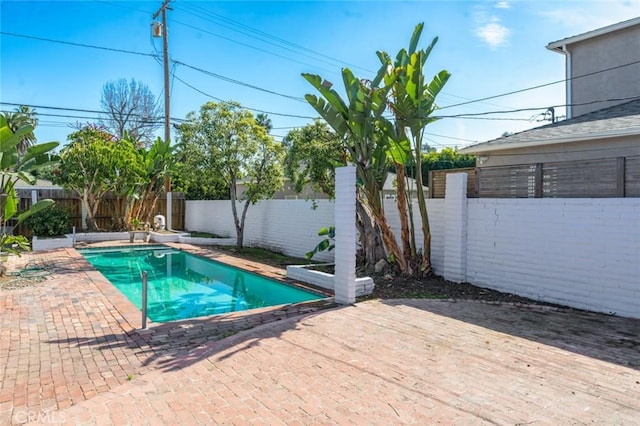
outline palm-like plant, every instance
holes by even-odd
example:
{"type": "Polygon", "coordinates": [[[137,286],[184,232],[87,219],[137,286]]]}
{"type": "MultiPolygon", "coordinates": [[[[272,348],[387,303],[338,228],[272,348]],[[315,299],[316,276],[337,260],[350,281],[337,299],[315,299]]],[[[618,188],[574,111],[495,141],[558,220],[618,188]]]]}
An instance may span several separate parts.
{"type": "Polygon", "coordinates": [[[424,65],[438,38],[435,38],[425,50],[416,50],[424,24],[420,23],[415,27],[408,50],[402,49],[397,55],[394,62],[385,51],[377,53],[382,65],[373,81],[358,80],[349,69],[343,69],[342,73],[347,102],[317,75],[302,74],[322,96],[306,95],[306,99],[327,122],[346,142],[351,158],[356,166],[359,180],[368,206],[380,230],[387,251],[397,263],[402,273],[410,275],[428,273],[430,269],[430,233],[421,173],[423,131],[426,125],[434,121],[435,99],[451,75],[443,70],[427,83],[424,76],[424,65]],[[385,217],[381,193],[390,163],[394,164],[398,172],[398,207],[401,221],[402,251],[385,217]],[[408,162],[416,165],[416,182],[424,242],[421,250],[416,247],[411,202],[406,196],[405,166],[408,162]],[[394,116],[393,122],[381,115],[390,108],[394,116]],[[422,259],[416,260],[420,251],[422,259]]]}
{"type": "Polygon", "coordinates": [[[419,208],[421,218],[423,238],[422,257],[420,264],[420,269],[427,272],[430,268],[430,230],[422,179],[423,133],[426,126],[438,119],[431,115],[437,107],[435,100],[450,77],[450,73],[445,70],[438,72],[430,82],[426,81],[424,73],[425,63],[438,40],[436,36],[425,49],[416,50],[424,26],[421,22],[415,28],[408,50],[402,48],[393,62],[385,52],[378,53],[382,66],[389,70],[389,80],[392,84],[391,97],[388,104],[395,118],[394,126],[386,126],[385,131],[397,144],[413,148],[407,150],[408,158],[394,161],[398,174],[398,202],[404,234],[407,216],[411,221],[410,244],[405,247],[410,250],[411,257],[415,257],[417,253],[412,218],[411,203],[400,199],[404,191],[403,178],[407,160],[415,165],[415,175],[419,208]],[[400,205],[405,203],[410,214],[400,205]]]}
{"type": "Polygon", "coordinates": [[[390,84],[381,85],[387,71],[383,66],[372,81],[357,79],[348,67],[342,70],[343,81],[347,98],[347,102],[325,81],[317,75],[303,74],[304,78],[320,93],[321,97],[309,94],[304,97],[345,142],[352,161],[355,165],[367,208],[379,227],[384,244],[388,252],[396,261],[402,272],[407,272],[405,260],[385,216],[381,190],[388,174],[387,153],[389,149],[389,139],[382,134],[380,127],[383,112],[387,109],[387,98],[390,88],[390,84]]]}
{"type": "Polygon", "coordinates": [[[26,211],[18,214],[18,207],[19,201],[15,187],[18,180],[33,184],[36,179],[31,173],[35,169],[50,162],[49,152],[58,146],[58,142],[51,142],[29,146],[22,155],[18,154],[18,146],[25,136],[33,132],[33,126],[29,125],[22,126],[15,132],[11,129],[5,117],[0,115],[0,247],[0,251],[19,254],[20,250],[29,250],[29,244],[25,237],[13,235],[8,229],[8,221],[17,216],[16,226],[30,216],[52,205],[53,200],[42,200],[34,204],[26,211]]]}
{"type": "Polygon", "coordinates": [[[37,126],[38,120],[36,115],[36,111],[27,106],[21,106],[16,108],[14,112],[3,112],[2,114],[10,130],[15,133],[20,129],[26,126],[31,126],[32,130],[22,135],[18,143],[17,148],[19,154],[23,155],[29,147],[35,145],[37,141],[33,129],[37,126]]]}

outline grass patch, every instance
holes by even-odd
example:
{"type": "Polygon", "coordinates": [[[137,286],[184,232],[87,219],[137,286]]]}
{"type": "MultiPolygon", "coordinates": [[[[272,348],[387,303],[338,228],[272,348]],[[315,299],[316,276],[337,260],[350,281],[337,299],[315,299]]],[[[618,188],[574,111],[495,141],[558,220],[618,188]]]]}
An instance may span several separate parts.
{"type": "Polygon", "coordinates": [[[197,231],[192,231],[194,232],[190,232],[191,236],[191,237],[202,238],[226,238],[219,235],[213,233],[197,231]]]}
{"type": "Polygon", "coordinates": [[[239,252],[235,247],[225,246],[216,246],[216,250],[228,253],[234,256],[278,267],[285,267],[288,265],[309,264],[310,262],[306,259],[289,256],[278,252],[271,251],[266,249],[254,247],[245,247],[239,252]]]}

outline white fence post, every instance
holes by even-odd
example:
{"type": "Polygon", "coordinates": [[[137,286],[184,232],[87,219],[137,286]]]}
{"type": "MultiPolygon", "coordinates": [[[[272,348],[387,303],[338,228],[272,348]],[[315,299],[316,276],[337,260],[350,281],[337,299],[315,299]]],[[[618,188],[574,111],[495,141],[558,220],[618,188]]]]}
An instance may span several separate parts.
{"type": "Polygon", "coordinates": [[[446,175],[445,210],[444,266],[444,278],[450,281],[461,283],[466,281],[467,244],[467,223],[468,209],[466,192],[467,192],[467,173],[452,173],[446,175]]]}
{"type": "Polygon", "coordinates": [[[172,192],[167,192],[166,210],[166,229],[168,230],[172,230],[172,192]]]}
{"type": "Polygon", "coordinates": [[[335,205],[334,209],[336,234],[335,239],[335,272],[334,287],[336,303],[345,304],[351,304],[355,302],[356,287],[355,283],[356,249],[356,170],[354,166],[336,168],[335,183],[335,205]]]}
{"type": "Polygon", "coordinates": [[[31,193],[31,197],[32,205],[37,203],[38,201],[38,197],[37,190],[32,190],[31,193]]]}

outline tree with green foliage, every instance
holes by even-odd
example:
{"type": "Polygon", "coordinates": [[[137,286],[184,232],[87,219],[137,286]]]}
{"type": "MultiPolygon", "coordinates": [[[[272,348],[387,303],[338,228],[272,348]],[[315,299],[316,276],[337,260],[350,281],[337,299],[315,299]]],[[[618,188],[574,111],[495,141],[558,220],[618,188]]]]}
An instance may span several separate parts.
{"type": "MultiPolygon", "coordinates": [[[[18,107],[12,112],[4,112],[0,113],[4,118],[9,129],[15,133],[20,129],[30,125],[34,130],[38,122],[36,111],[25,105],[18,107]]],[[[22,135],[20,141],[17,146],[18,153],[22,155],[26,152],[27,148],[36,144],[37,140],[33,130],[22,135]]]]}
{"type": "Polygon", "coordinates": [[[133,197],[133,201],[127,221],[129,224],[133,221],[140,223],[150,222],[155,210],[160,193],[164,190],[164,183],[174,174],[176,163],[175,148],[171,146],[169,141],[163,141],[159,136],[148,149],[142,148],[139,150],[145,171],[143,179],[134,192],[133,197]]]}
{"type": "Polygon", "coordinates": [[[313,191],[327,194],[333,197],[335,186],[335,167],[345,165],[347,160],[347,152],[340,137],[328,127],[325,121],[316,120],[312,123],[289,131],[282,141],[286,154],[284,165],[284,175],[291,180],[297,193],[301,193],[305,187],[311,187],[313,191]]]}
{"type": "MultiPolygon", "coordinates": [[[[424,154],[423,153],[422,166],[422,171],[423,181],[426,182],[428,178],[429,171],[451,169],[476,167],[476,159],[474,155],[468,154],[461,154],[454,148],[444,148],[438,152],[434,151],[424,154]]],[[[414,172],[415,168],[413,168],[412,173],[414,172]]]]}
{"type": "MultiPolygon", "coordinates": [[[[316,192],[324,192],[333,198],[335,189],[335,167],[343,166],[347,164],[349,154],[342,139],[323,121],[317,120],[303,127],[291,130],[282,141],[286,152],[284,171],[287,177],[291,179],[297,192],[301,192],[305,187],[309,186],[316,192]]],[[[362,200],[362,191],[360,191],[357,200],[357,224],[360,240],[357,261],[367,268],[373,267],[378,260],[386,256],[378,233],[370,215],[362,200]]],[[[317,250],[310,252],[314,254],[329,247],[324,240],[319,245],[317,250]]],[[[319,236],[326,234],[328,228],[321,228],[319,236]]]]}
{"type": "MultiPolygon", "coordinates": [[[[34,185],[36,179],[31,173],[38,168],[47,164],[55,158],[50,156],[50,152],[58,146],[58,142],[51,142],[31,145],[20,155],[18,149],[19,144],[23,141],[24,137],[33,133],[34,129],[33,125],[27,124],[14,131],[12,129],[4,116],[0,116],[0,229],[0,251],[5,252],[20,254],[20,250],[29,250],[29,244],[25,237],[13,235],[8,228],[8,222],[18,215],[13,227],[18,225],[32,215],[53,205],[53,201],[48,199],[41,200],[34,204],[26,211],[18,214],[19,201],[15,185],[18,179],[34,185]]],[[[0,276],[5,271],[0,267],[0,276]]]]}
{"type": "Polygon", "coordinates": [[[220,159],[211,155],[208,141],[203,133],[199,129],[201,123],[195,121],[186,121],[177,126],[175,152],[176,161],[175,168],[172,178],[172,186],[174,190],[184,192],[187,199],[192,200],[209,200],[230,199],[229,186],[218,171],[221,166],[220,159]]]}
{"type": "Polygon", "coordinates": [[[411,198],[406,197],[407,192],[405,182],[406,177],[405,168],[408,163],[414,164],[417,170],[422,170],[423,152],[422,153],[424,127],[437,120],[432,116],[437,107],[435,102],[437,95],[442,91],[451,74],[445,70],[438,71],[429,82],[425,77],[425,63],[438,40],[436,36],[425,49],[417,49],[424,24],[420,23],[415,27],[408,49],[401,49],[393,60],[384,52],[378,52],[382,67],[389,70],[384,82],[392,86],[391,95],[388,104],[394,116],[394,125],[382,124],[386,134],[404,151],[400,157],[391,156],[398,173],[398,194],[397,201],[402,230],[403,252],[405,258],[406,272],[410,274],[421,274],[431,272],[430,251],[431,236],[425,196],[423,190],[423,180],[421,172],[415,175],[423,239],[423,245],[421,251],[416,245],[411,198]]]}
{"type": "Polygon", "coordinates": [[[187,115],[185,122],[178,126],[178,134],[181,144],[197,147],[198,151],[208,158],[209,164],[215,165],[211,172],[227,186],[229,192],[237,239],[237,249],[241,250],[243,246],[244,226],[248,207],[262,199],[270,198],[282,185],[283,181],[282,164],[284,153],[281,145],[275,143],[267,133],[266,128],[258,123],[252,113],[235,102],[216,103],[208,102],[201,107],[199,114],[192,112],[187,115]],[[246,188],[241,194],[236,193],[240,183],[246,188]],[[238,202],[242,203],[242,211],[238,212],[238,202]]]}
{"type": "Polygon", "coordinates": [[[142,182],[145,176],[145,172],[141,155],[132,142],[126,138],[119,140],[102,127],[93,125],[87,125],[68,136],[69,144],[62,149],[55,182],[60,184],[65,188],[77,191],[80,195],[82,203],[87,212],[86,223],[88,230],[93,231],[98,230],[96,215],[104,196],[110,191],[117,194],[128,194],[130,190],[142,182]]]}
{"type": "MultiPolygon", "coordinates": [[[[340,137],[349,155],[349,160],[355,164],[358,180],[358,193],[361,201],[358,205],[365,211],[363,216],[371,218],[372,222],[365,227],[375,233],[379,232],[389,255],[396,260],[400,268],[404,272],[404,257],[400,256],[400,249],[385,214],[382,193],[382,188],[388,174],[387,154],[390,140],[381,133],[379,124],[385,111],[390,85],[380,87],[387,69],[380,69],[373,81],[357,79],[349,68],[343,68],[342,73],[344,88],[347,97],[346,101],[333,89],[331,84],[317,75],[301,74],[319,92],[320,97],[308,93],[305,98],[340,137]]],[[[369,267],[376,263],[378,254],[369,250],[375,247],[375,235],[366,235],[366,262],[369,267]]]]}
{"type": "Polygon", "coordinates": [[[390,258],[395,261],[403,274],[412,275],[427,274],[430,270],[430,232],[421,176],[417,176],[418,204],[420,209],[424,244],[420,251],[416,246],[410,199],[406,196],[405,167],[411,162],[421,169],[424,126],[435,120],[431,115],[436,108],[435,99],[450,76],[448,72],[442,70],[428,83],[424,76],[424,64],[437,39],[424,50],[416,50],[424,24],[418,24],[415,29],[408,50],[401,49],[394,62],[386,52],[377,52],[382,65],[373,81],[357,79],[348,68],[341,70],[347,102],[318,75],[303,74],[304,78],[320,93],[321,97],[309,94],[304,97],[338,134],[344,139],[352,161],[356,167],[360,189],[364,195],[366,205],[380,230],[386,250],[390,258]],[[392,163],[399,170],[398,183],[398,208],[401,220],[402,249],[398,244],[394,234],[387,221],[382,200],[382,186],[392,163]],[[383,116],[389,106],[394,116],[393,122],[383,116]]]}

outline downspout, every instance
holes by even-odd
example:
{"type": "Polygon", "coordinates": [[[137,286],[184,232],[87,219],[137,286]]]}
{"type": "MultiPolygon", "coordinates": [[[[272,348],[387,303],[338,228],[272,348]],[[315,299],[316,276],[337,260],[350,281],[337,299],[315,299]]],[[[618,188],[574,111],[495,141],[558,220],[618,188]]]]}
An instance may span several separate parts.
{"type": "Polygon", "coordinates": [[[567,50],[567,46],[563,44],[562,48],[562,52],[565,56],[565,67],[566,91],[566,110],[567,120],[572,118],[572,70],[571,52],[567,50]]]}

